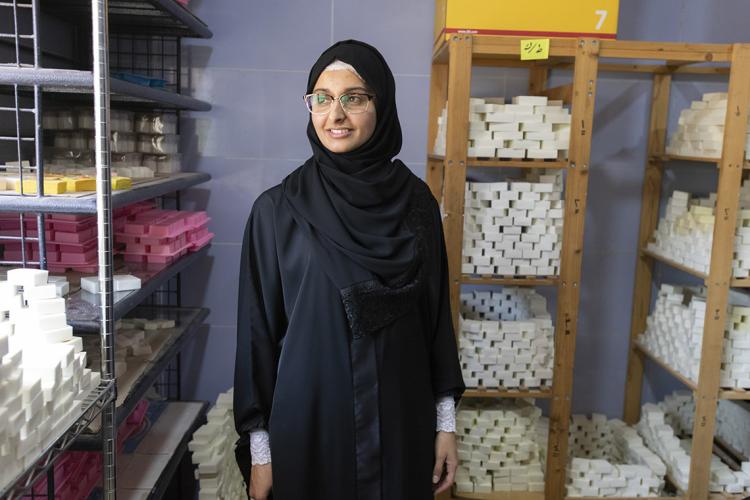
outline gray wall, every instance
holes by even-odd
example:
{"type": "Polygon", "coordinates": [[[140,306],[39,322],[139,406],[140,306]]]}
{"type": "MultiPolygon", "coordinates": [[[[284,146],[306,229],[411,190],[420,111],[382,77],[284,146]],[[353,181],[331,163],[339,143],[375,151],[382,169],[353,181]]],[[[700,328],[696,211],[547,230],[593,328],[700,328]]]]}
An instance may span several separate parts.
{"type": "MultiPolygon", "coordinates": [[[[208,209],[216,235],[208,258],[189,272],[183,280],[184,303],[211,307],[206,329],[182,361],[186,397],[214,400],[218,393],[231,387],[234,358],[237,273],[242,233],[251,205],[259,193],[277,183],[311,153],[305,134],[307,114],[301,102],[310,65],[334,41],[354,37],[371,43],[381,49],[396,76],[398,106],[404,132],[404,145],[400,157],[417,175],[424,176],[433,9],[433,0],[338,1],[334,0],[238,1],[217,3],[205,0],[192,0],[191,7],[216,33],[212,40],[188,42],[185,52],[186,83],[190,93],[213,103],[212,112],[188,114],[183,122],[185,137],[198,134],[198,143],[184,143],[186,169],[210,173],[213,181],[186,193],[185,209],[208,209]]],[[[615,417],[621,415],[647,126],[650,80],[640,75],[601,75],[598,88],[586,231],[579,331],[575,371],[574,412],[600,411],[615,417]]],[[[750,18],[750,4],[742,0],[621,0],[619,39],[707,42],[748,41],[744,23],[750,18]]],[[[472,82],[474,96],[525,94],[528,78],[523,70],[476,70],[472,82]]],[[[681,108],[705,91],[727,88],[722,80],[679,78],[673,89],[671,105],[672,124],[681,108]]],[[[679,187],[709,192],[715,186],[715,174],[708,168],[692,168],[678,179],[668,172],[665,182],[669,190],[679,187]]],[[[645,397],[658,397],[678,386],[657,369],[649,369],[645,397]]],[[[672,272],[664,278],[685,282],[685,276],[672,272]]],[[[552,79],[561,81],[570,76],[559,74],[552,79]]]]}

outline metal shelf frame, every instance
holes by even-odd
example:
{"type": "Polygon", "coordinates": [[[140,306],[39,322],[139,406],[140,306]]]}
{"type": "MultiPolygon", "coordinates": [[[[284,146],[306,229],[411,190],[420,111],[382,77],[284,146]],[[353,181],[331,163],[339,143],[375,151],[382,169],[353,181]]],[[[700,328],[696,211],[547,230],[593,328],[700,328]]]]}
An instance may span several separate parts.
{"type": "MultiPolygon", "coordinates": [[[[171,336],[155,358],[150,361],[148,367],[138,377],[116,410],[115,422],[118,427],[122,424],[145,394],[169,364],[175,359],[187,342],[191,340],[199,330],[209,312],[206,308],[142,307],[132,311],[134,317],[150,316],[157,314],[161,317],[177,318],[184,323],[177,326],[180,330],[171,336]],[[185,318],[180,316],[184,314],[185,318]]],[[[71,447],[76,450],[97,450],[101,448],[101,441],[98,434],[88,433],[82,433],[71,447]]]]}
{"type": "MultiPolygon", "coordinates": [[[[16,67],[0,66],[0,85],[14,85],[30,87],[43,87],[45,92],[76,95],[82,98],[89,99],[89,95],[93,92],[94,72],[80,70],[16,67]]],[[[183,94],[137,84],[120,79],[109,77],[109,81],[111,96],[114,101],[129,103],[137,103],[144,106],[157,107],[161,109],[171,109],[201,111],[207,111],[211,109],[211,104],[183,94]]]]}
{"type": "MultiPolygon", "coordinates": [[[[49,195],[42,198],[35,195],[0,195],[0,212],[32,212],[43,211],[47,213],[63,213],[96,214],[96,195],[91,194],[75,197],[68,197],[64,195],[49,195]]],[[[131,204],[151,199],[210,181],[210,175],[205,173],[188,173],[172,174],[168,177],[154,180],[134,185],[131,189],[112,192],[112,208],[119,208],[131,204]]]]}
{"type": "MultiPolygon", "coordinates": [[[[38,238],[25,238],[24,212],[35,213],[38,227],[44,227],[44,213],[96,213],[99,266],[98,273],[100,293],[95,307],[99,313],[89,322],[83,322],[81,326],[99,333],[101,341],[101,384],[88,398],[80,415],[71,416],[71,424],[58,439],[0,493],[0,498],[12,500],[22,497],[44,473],[48,474],[48,490],[54,490],[51,471],[55,462],[73,443],[98,415],[102,419],[98,445],[103,455],[102,490],[104,500],[114,500],[116,493],[116,445],[117,423],[123,419],[126,407],[117,412],[114,354],[115,321],[187,266],[206,253],[207,247],[178,261],[153,277],[139,293],[132,294],[115,304],[113,289],[113,210],[119,206],[159,196],[207,181],[206,174],[186,173],[113,194],[111,187],[110,129],[110,105],[113,100],[134,107],[204,111],[211,109],[208,103],[177,93],[138,85],[110,77],[109,55],[110,27],[116,32],[175,36],[179,47],[180,37],[188,36],[210,38],[212,34],[205,24],[174,0],[12,0],[0,3],[0,12],[13,15],[12,33],[4,33],[2,38],[14,48],[15,61],[0,63],[0,83],[3,101],[11,100],[11,106],[0,106],[0,113],[9,113],[15,116],[15,136],[0,136],[0,140],[15,150],[19,176],[35,177],[39,190],[34,195],[0,196],[0,211],[17,212],[21,220],[21,242],[32,241],[39,245],[40,258],[37,264],[43,269],[47,268],[45,232],[41,231],[38,238]],[[44,167],[42,132],[43,98],[51,95],[68,99],[93,101],[96,183],[96,193],[76,198],[46,196],[43,189],[44,167]],[[39,37],[39,22],[42,6],[45,12],[66,19],[92,35],[90,49],[94,59],[90,70],[52,69],[42,67],[39,37]],[[32,168],[21,168],[22,157],[28,157],[30,142],[34,143],[32,168]],[[25,16],[30,10],[31,30],[21,33],[20,28],[27,29],[25,16]],[[22,135],[29,127],[29,116],[33,121],[33,134],[22,135]]],[[[155,381],[161,369],[177,358],[184,342],[197,330],[208,311],[199,308],[181,335],[165,348],[157,363],[141,378],[127,403],[132,408],[133,400],[155,381]]],[[[22,266],[34,265],[23,252],[22,266]]]]}
{"type": "MultiPolygon", "coordinates": [[[[206,24],[175,0],[108,0],[109,24],[112,33],[121,32],[144,34],[168,34],[182,37],[211,38],[213,34],[206,24]]],[[[90,18],[90,2],[86,0],[69,0],[62,2],[55,0],[42,0],[42,5],[45,11],[55,16],[73,23],[85,25],[86,20],[90,18]]]]}

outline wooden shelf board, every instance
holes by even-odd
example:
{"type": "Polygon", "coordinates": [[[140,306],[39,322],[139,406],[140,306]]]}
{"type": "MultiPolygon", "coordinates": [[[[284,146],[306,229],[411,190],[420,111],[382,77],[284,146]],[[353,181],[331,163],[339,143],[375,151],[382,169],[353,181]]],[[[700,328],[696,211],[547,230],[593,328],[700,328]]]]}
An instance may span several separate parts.
{"type": "MultiPolygon", "coordinates": [[[[705,280],[709,277],[700,271],[695,270],[652,251],[647,249],[642,249],[643,254],[668,265],[674,268],[702,279],[705,280]]],[[[730,286],[736,288],[746,288],[750,287],[750,278],[732,278],[730,286]]],[[[745,399],[745,397],[738,397],[734,399],[745,399]]]]}
{"type": "MultiPolygon", "coordinates": [[[[482,158],[470,157],[466,159],[468,167],[485,168],[538,168],[563,169],[568,166],[567,160],[535,160],[488,158],[482,158]]],[[[428,155],[428,161],[445,161],[444,155],[428,155]]]]}
{"type": "Polygon", "coordinates": [[[750,400],[750,390],[742,388],[720,388],[719,399],[734,400],[750,400]]]}
{"type": "Polygon", "coordinates": [[[707,277],[704,273],[688,267],[675,261],[663,256],[648,249],[645,248],[641,250],[643,254],[653,259],[666,264],[674,268],[694,276],[705,280],[707,277]]]}
{"type": "Polygon", "coordinates": [[[552,389],[550,388],[531,389],[527,388],[511,389],[491,389],[467,388],[463,395],[464,398],[552,398],[552,389]]]}
{"type": "Polygon", "coordinates": [[[697,389],[696,384],[688,378],[681,374],[659,357],[650,352],[647,348],[640,343],[641,342],[634,342],[634,346],[645,356],[661,367],[689,388],[694,391],[697,389]]]}
{"type": "MultiPolygon", "coordinates": [[[[717,167],[718,167],[721,161],[721,158],[712,158],[702,157],[686,156],[670,154],[657,155],[656,158],[665,161],[681,161],[699,163],[712,164],[717,167]]],[[[750,161],[743,161],[743,169],[750,169],[750,161]]]]}
{"type": "Polygon", "coordinates": [[[555,276],[547,277],[505,276],[473,275],[463,274],[461,280],[461,284],[484,285],[499,285],[522,286],[555,286],[559,281],[559,277],[555,276]]]}

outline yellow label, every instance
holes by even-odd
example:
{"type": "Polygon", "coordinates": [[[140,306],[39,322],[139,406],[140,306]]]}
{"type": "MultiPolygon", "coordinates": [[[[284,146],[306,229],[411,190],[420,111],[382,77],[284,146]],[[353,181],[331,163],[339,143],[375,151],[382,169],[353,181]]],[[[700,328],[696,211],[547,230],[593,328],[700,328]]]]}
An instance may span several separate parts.
{"type": "Polygon", "coordinates": [[[548,59],[549,55],[549,39],[528,39],[520,41],[520,60],[535,60],[548,59]]]}
{"type": "Polygon", "coordinates": [[[446,34],[460,32],[493,35],[536,37],[585,37],[614,38],[617,31],[619,0],[537,0],[530,9],[528,2],[520,2],[516,0],[437,0],[436,15],[440,17],[439,23],[445,30],[446,34]]]}

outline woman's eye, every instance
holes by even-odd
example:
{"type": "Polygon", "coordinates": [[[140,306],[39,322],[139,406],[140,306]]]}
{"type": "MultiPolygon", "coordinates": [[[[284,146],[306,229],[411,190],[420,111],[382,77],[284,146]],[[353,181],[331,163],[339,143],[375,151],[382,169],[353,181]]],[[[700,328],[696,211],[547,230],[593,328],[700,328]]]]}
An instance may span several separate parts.
{"type": "Polygon", "coordinates": [[[327,102],[327,96],[325,95],[320,94],[316,96],[315,97],[317,104],[323,104],[327,102]]]}
{"type": "Polygon", "coordinates": [[[349,95],[351,96],[347,96],[347,101],[352,104],[361,104],[363,100],[361,96],[353,95],[349,95]]]}

